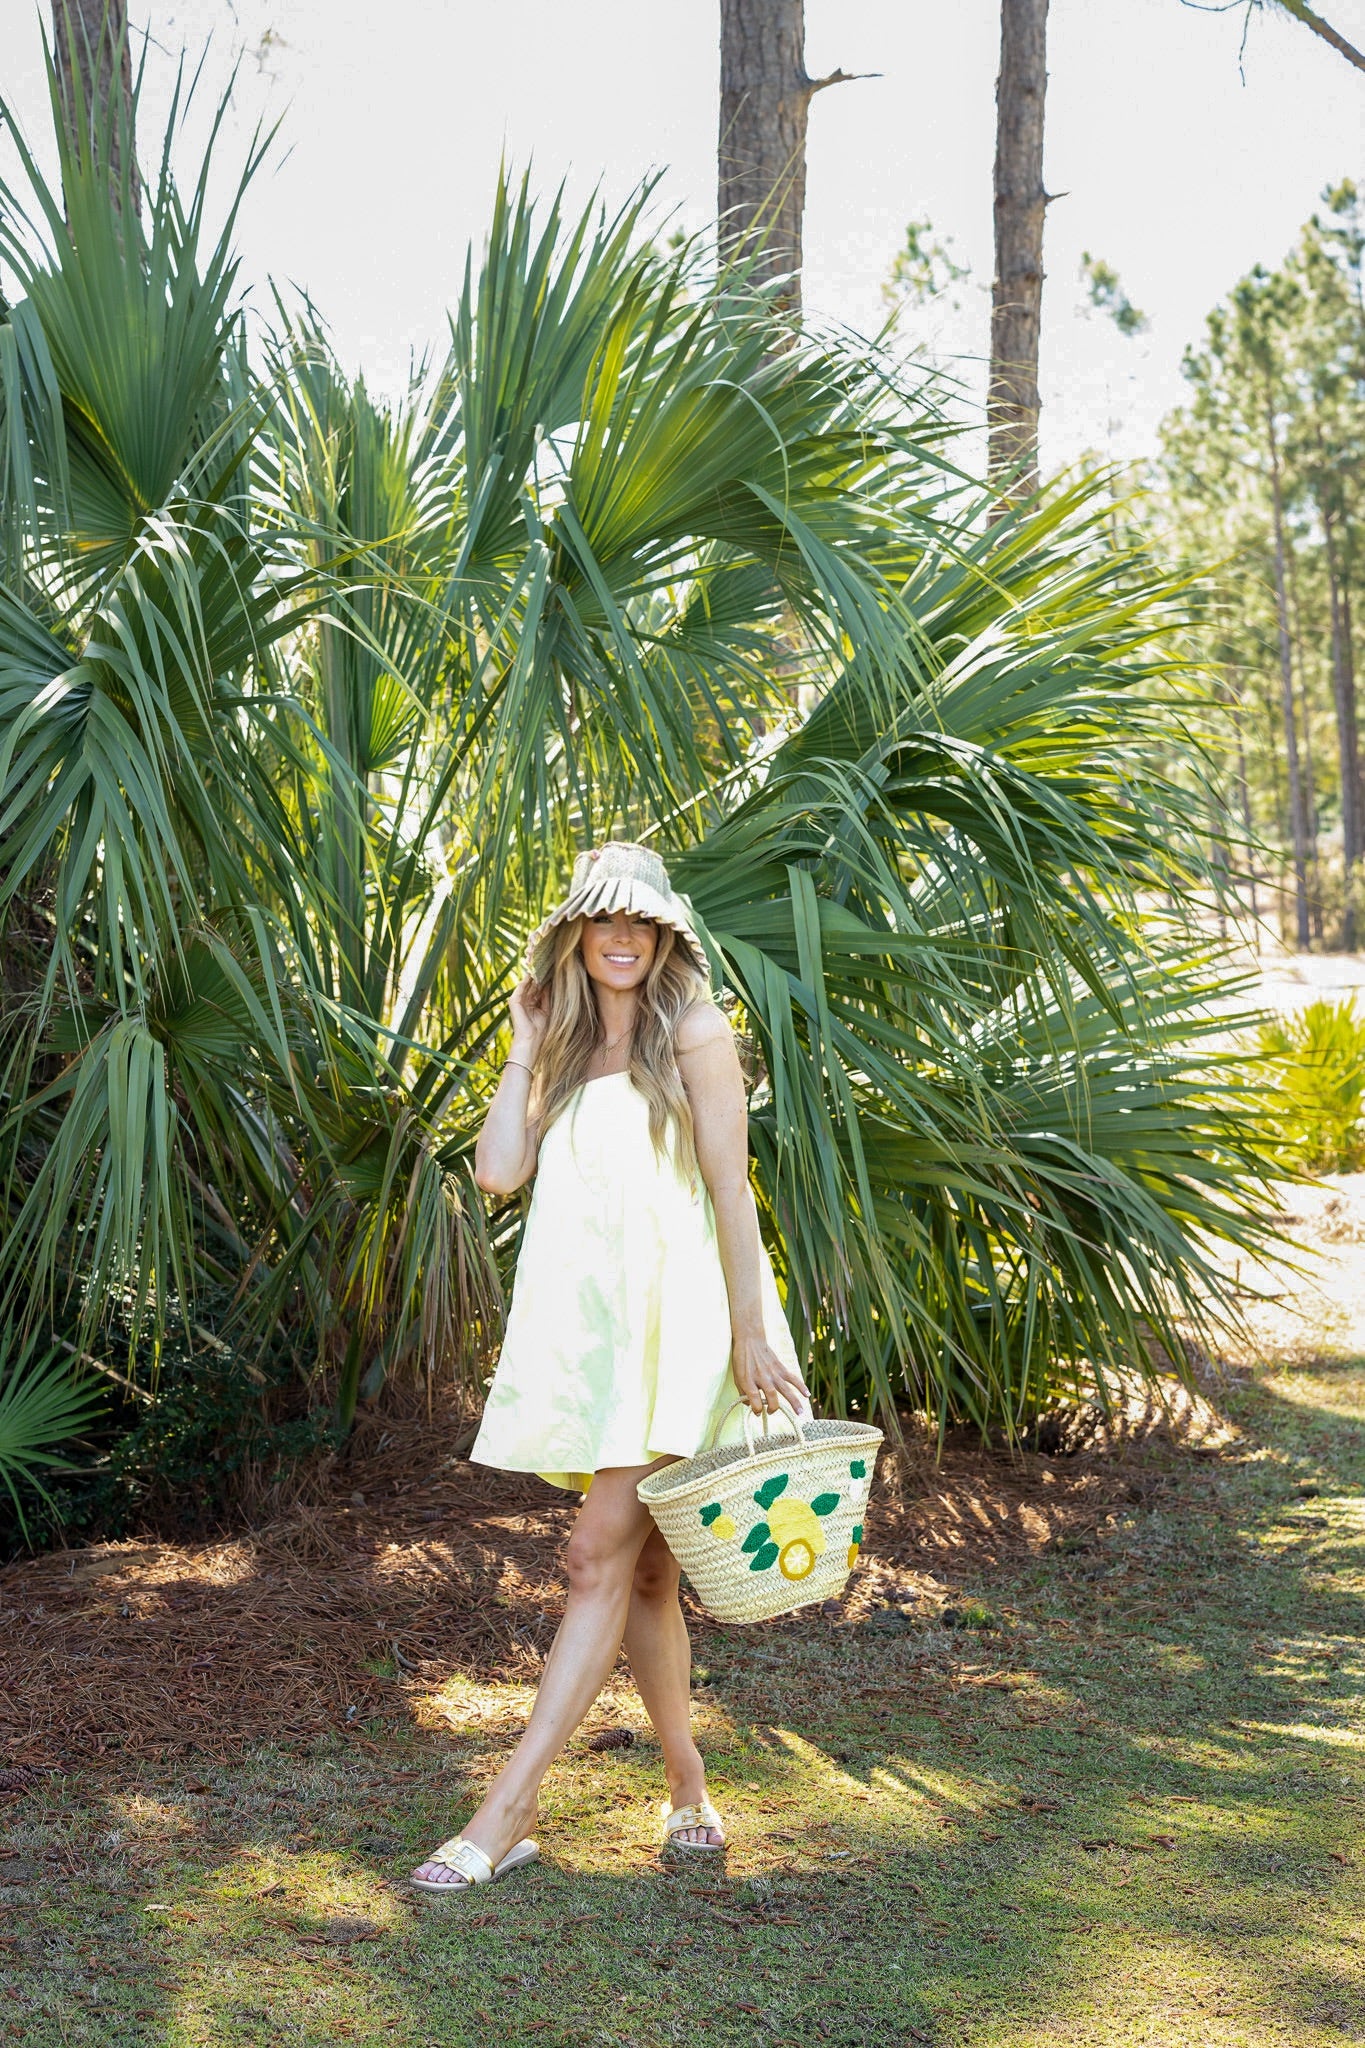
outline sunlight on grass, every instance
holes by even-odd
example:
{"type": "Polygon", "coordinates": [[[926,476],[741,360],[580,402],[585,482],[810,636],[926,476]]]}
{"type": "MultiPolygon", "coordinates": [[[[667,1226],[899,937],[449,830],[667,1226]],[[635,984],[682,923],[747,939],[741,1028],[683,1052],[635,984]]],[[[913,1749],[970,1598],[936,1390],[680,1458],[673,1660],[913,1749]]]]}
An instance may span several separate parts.
{"type": "Polygon", "coordinates": [[[458,1732],[496,1728],[501,1730],[515,1721],[524,1722],[529,1716],[535,1697],[535,1687],[522,1685],[489,1686],[456,1674],[440,1687],[420,1695],[415,1707],[419,1725],[434,1728],[453,1728],[458,1732]]]}
{"type": "Polygon", "coordinates": [[[1277,1398],[1301,1407],[1321,1410],[1333,1415],[1358,1421],[1362,1418],[1361,1366],[1359,1361],[1343,1359],[1327,1372],[1308,1367],[1267,1372],[1261,1380],[1262,1387],[1277,1398]]]}
{"type": "Polygon", "coordinates": [[[778,1727],[772,1731],[779,1742],[814,1778],[842,1796],[866,1799],[869,1795],[865,1787],[857,1778],[850,1775],[831,1757],[815,1744],[791,1730],[778,1727]]]}
{"type": "Polygon", "coordinates": [[[1297,1742],[1307,1742],[1318,1746],[1339,1747],[1354,1754],[1362,1748],[1360,1726],[1333,1726],[1301,1722],[1266,1722],[1248,1721],[1241,1725],[1249,1737],[1267,1737],[1291,1739],[1297,1742]]]}
{"type": "Polygon", "coordinates": [[[792,1630],[705,1631],[696,1724],[732,1844],[726,1858],[665,1868],[657,1855],[663,1759],[621,1672],[544,1786],[540,1866],[470,1901],[427,1901],[405,1888],[406,1871],[465,1819],[525,1722],[533,1689],[454,1673],[372,1742],[328,1735],[298,1748],[150,1767],[119,1783],[116,1762],[18,1796],[0,1886],[24,2048],[393,2048],[484,2048],[499,2038],[544,2048],[676,2048],[701,2036],[718,2048],[1252,2048],[1336,2048],[1365,2010],[1365,1874],[1358,1844],[1365,1786],[1359,1599],[1321,1565],[1358,1540],[1353,1486],[1365,1473],[1365,1436],[1319,1402],[1282,1399],[1281,1376],[1244,1394],[1239,1419],[1263,1447],[1216,1464],[1171,1454],[1152,1509],[1136,1507],[1082,1553],[1041,1556],[951,1589],[959,1603],[978,1594],[1009,1626],[963,1635],[929,1625],[886,1634],[850,1620],[792,1630]],[[586,1737],[609,1725],[634,1732],[633,1747],[594,1753],[586,1737]],[[1331,1523],[1307,1545],[1277,1519],[1319,1513],[1331,1523]],[[1307,1503],[1292,1490],[1306,1468],[1331,1478],[1307,1503]]]}

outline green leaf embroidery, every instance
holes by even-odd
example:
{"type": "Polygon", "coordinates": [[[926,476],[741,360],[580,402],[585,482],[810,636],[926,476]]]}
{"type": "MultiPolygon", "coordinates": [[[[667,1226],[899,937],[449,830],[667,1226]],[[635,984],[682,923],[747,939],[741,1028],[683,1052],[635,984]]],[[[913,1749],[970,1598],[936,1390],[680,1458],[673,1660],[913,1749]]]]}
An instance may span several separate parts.
{"type": "Polygon", "coordinates": [[[863,1525],[860,1523],[855,1525],[852,1531],[851,1540],[854,1544],[861,1544],[863,1536],[863,1525]]]}
{"type": "Polygon", "coordinates": [[[817,1495],[811,1503],[812,1510],[818,1516],[824,1517],[833,1512],[840,1502],[840,1495],[835,1492],[828,1492],[817,1495]]]}
{"type": "Polygon", "coordinates": [[[850,1475],[855,1478],[863,1478],[866,1474],[866,1462],[860,1459],[850,1463],[850,1475]]]}
{"type": "Polygon", "coordinates": [[[750,1567],[751,1571],[760,1571],[768,1568],[778,1557],[778,1548],[773,1542],[766,1542],[757,1552],[751,1561],[750,1567]]]}
{"type": "Polygon", "coordinates": [[[700,1518],[703,1524],[709,1527],[722,1513],[722,1503],[714,1502],[700,1508],[700,1518]]]}
{"type": "Polygon", "coordinates": [[[789,1484],[789,1475],[785,1473],[772,1475],[754,1494],[754,1498],[761,1508],[768,1509],[789,1484]]]}
{"type": "Polygon", "coordinates": [[[761,1546],[768,1544],[771,1539],[771,1533],[767,1522],[758,1522],[747,1534],[741,1546],[742,1551],[746,1553],[757,1550],[761,1546]]]}

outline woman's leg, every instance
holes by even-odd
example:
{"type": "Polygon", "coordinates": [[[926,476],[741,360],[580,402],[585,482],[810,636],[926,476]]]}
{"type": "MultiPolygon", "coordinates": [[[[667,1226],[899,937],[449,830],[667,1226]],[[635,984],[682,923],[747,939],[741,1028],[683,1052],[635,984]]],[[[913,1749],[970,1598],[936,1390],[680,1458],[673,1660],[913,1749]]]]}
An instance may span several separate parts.
{"type": "MultiPolygon", "coordinates": [[[[463,1833],[496,1864],[534,1825],[539,1784],[601,1691],[621,1648],[636,1561],[653,1523],[635,1492],[639,1480],[650,1467],[608,1469],[597,1473],[575,1523],[565,1558],[570,1595],[545,1666],[532,1713],[520,1742],[463,1833]]],[[[422,1865],[416,1875],[439,1882],[451,1874],[435,1861],[422,1865]]]]}
{"type": "MultiPolygon", "coordinates": [[[[645,1542],[636,1563],[624,1636],[625,1647],[637,1689],[661,1744],[672,1806],[693,1805],[705,1796],[704,1762],[692,1736],[690,1690],[691,1646],[678,1598],[680,1568],[656,1526],[645,1542]]],[[[719,1847],[721,1838],[712,1828],[682,1829],[674,1838],[676,1842],[719,1847]]]]}

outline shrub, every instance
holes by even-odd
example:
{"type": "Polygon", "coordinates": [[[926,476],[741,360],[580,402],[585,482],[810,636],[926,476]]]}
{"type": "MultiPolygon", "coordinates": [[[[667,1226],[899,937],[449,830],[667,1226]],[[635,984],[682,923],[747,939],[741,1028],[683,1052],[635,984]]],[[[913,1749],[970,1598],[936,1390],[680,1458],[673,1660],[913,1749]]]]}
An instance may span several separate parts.
{"type": "Polygon", "coordinates": [[[1314,1172],[1354,1172],[1365,1168],[1365,1019],[1357,1014],[1353,1000],[1333,1003],[1324,999],[1309,1004],[1297,1017],[1283,1018],[1261,1029],[1260,1048],[1272,1065],[1277,1085],[1277,1107],[1282,1123],[1285,1155],[1290,1162],[1314,1172]]]}
{"type": "Polygon", "coordinates": [[[18,1475],[11,1499],[0,1502],[0,1555],[11,1555],[23,1546],[115,1540],[146,1529],[178,1535],[209,1532],[235,1520],[252,1488],[282,1475],[331,1438],[331,1414],[311,1409],[286,1341],[262,1355],[241,1353],[198,1319],[194,1328],[174,1324],[155,1364],[139,1355],[126,1388],[113,1381],[97,1425],[65,1440],[61,1481],[18,1475]]]}

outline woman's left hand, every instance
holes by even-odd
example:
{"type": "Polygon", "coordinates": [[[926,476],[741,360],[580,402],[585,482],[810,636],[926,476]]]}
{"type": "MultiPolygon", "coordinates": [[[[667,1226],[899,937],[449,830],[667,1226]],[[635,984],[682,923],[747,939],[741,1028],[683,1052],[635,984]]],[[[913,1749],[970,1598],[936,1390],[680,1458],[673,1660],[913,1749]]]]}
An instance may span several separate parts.
{"type": "Polygon", "coordinates": [[[801,1415],[809,1407],[809,1394],[799,1373],[783,1361],[764,1337],[753,1337],[735,1337],[732,1341],[731,1370],[739,1394],[756,1414],[777,1412],[779,1394],[801,1415]]]}

